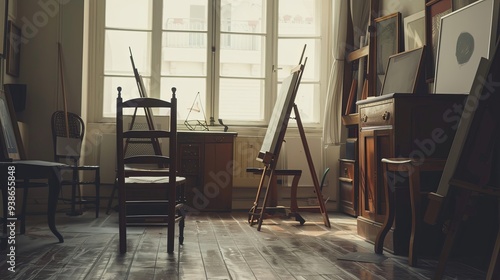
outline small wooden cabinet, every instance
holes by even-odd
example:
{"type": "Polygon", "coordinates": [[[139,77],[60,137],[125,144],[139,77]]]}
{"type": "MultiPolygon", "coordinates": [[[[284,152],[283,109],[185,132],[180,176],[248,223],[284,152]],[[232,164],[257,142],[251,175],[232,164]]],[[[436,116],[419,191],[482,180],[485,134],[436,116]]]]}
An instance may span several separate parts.
{"type": "MultiPolygon", "coordinates": [[[[359,215],[357,219],[357,226],[358,234],[370,241],[374,241],[384,221],[386,212],[385,191],[383,184],[381,159],[385,157],[410,157],[418,160],[428,158],[446,158],[450,149],[466,95],[456,94],[400,94],[396,93],[362,100],[357,102],[359,113],[358,159],[359,163],[359,215]]],[[[394,225],[385,239],[384,248],[396,254],[407,254],[411,223],[411,215],[408,188],[396,188],[394,193],[396,204],[394,225]]],[[[435,188],[439,181],[440,173],[436,176],[435,188]]]]}
{"type": "Polygon", "coordinates": [[[339,159],[339,177],[340,199],[340,211],[347,214],[354,216],[358,216],[358,170],[357,165],[355,160],[347,159],[339,159]]]}
{"type": "Polygon", "coordinates": [[[237,134],[230,132],[194,131],[178,131],[178,165],[179,175],[186,177],[186,184],[185,188],[186,200],[186,204],[191,207],[196,211],[232,211],[233,164],[234,140],[237,134]]]}

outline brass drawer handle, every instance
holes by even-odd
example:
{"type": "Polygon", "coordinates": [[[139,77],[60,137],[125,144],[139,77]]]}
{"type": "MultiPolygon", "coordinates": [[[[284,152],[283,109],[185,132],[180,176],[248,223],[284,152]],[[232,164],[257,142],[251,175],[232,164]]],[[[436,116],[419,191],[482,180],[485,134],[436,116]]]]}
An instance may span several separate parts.
{"type": "Polygon", "coordinates": [[[361,117],[361,121],[363,122],[367,122],[368,118],[369,117],[365,114],[361,117]]]}
{"type": "Polygon", "coordinates": [[[344,177],[348,177],[348,168],[344,168],[344,177]]]}
{"type": "Polygon", "coordinates": [[[389,121],[390,116],[390,112],[386,111],[385,111],[382,117],[382,119],[387,121],[388,119],[389,121]]]}

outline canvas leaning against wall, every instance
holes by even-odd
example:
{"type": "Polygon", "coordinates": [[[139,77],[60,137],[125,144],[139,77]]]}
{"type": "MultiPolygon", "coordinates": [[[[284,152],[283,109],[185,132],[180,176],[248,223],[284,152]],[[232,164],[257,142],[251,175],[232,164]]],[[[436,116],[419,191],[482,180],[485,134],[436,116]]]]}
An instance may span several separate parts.
{"type": "Polygon", "coordinates": [[[460,9],[441,18],[441,27],[438,45],[435,76],[434,79],[434,93],[468,93],[470,89],[476,73],[481,57],[489,58],[496,42],[499,2],[498,0],[482,0],[460,9]]]}

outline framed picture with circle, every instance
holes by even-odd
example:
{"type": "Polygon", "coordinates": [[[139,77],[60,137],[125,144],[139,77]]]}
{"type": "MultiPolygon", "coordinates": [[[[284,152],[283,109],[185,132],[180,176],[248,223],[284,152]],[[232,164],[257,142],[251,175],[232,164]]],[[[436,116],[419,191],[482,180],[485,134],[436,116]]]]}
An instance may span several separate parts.
{"type": "Polygon", "coordinates": [[[449,14],[441,18],[441,28],[438,43],[434,81],[434,93],[469,93],[480,61],[481,57],[489,58],[494,50],[497,38],[497,28],[499,4],[499,0],[481,0],[473,3],[463,8],[449,14]]]}

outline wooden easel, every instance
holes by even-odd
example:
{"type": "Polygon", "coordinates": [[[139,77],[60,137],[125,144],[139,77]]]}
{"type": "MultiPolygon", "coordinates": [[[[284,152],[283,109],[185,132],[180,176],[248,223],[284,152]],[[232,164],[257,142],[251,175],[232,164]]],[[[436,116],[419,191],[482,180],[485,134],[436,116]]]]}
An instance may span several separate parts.
{"type": "MultiPolygon", "coordinates": [[[[455,208],[452,220],[448,230],[434,279],[441,279],[457,233],[464,217],[468,211],[475,208],[474,200],[470,198],[475,195],[480,195],[495,198],[498,202],[499,216],[500,220],[500,182],[495,181],[493,174],[498,174],[499,162],[495,162],[495,152],[499,150],[500,130],[500,121],[497,116],[497,112],[500,105],[500,59],[499,43],[497,42],[494,54],[489,61],[483,58],[480,64],[466,104],[473,104],[468,101],[475,101],[476,107],[463,111],[458,130],[452,145],[452,151],[457,141],[458,156],[454,157],[448,157],[443,176],[448,175],[450,179],[439,185],[437,192],[428,197],[432,200],[427,210],[426,221],[435,222],[445,200],[449,196],[448,192],[453,190],[453,198],[455,202],[455,208]]],[[[491,257],[486,279],[500,279],[500,229],[499,229],[491,257]]]]}
{"type": "Polygon", "coordinates": [[[248,222],[252,225],[257,221],[258,225],[257,230],[260,231],[266,209],[268,202],[271,193],[275,192],[276,185],[275,182],[276,176],[283,175],[294,176],[292,187],[291,212],[302,225],[305,222],[301,216],[296,212],[301,209],[319,209],[320,213],[322,214],[325,226],[330,227],[330,223],[322,195],[304,130],[300,117],[299,111],[294,101],[307,58],[301,65],[306,46],[305,46],[298,66],[293,69],[291,75],[284,80],[282,86],[282,90],[274,108],[272,117],[265,136],[261,150],[257,158],[258,161],[264,162],[264,169],[259,169],[262,173],[255,200],[249,212],[248,222]],[[292,108],[293,108],[298,128],[314,186],[319,206],[311,207],[298,207],[296,200],[296,194],[298,182],[301,174],[301,170],[277,170],[276,167],[279,155],[286,131],[292,108]],[[262,206],[258,206],[262,189],[267,178],[268,177],[267,187],[262,206]]]}
{"type": "MultiPolygon", "coordinates": [[[[145,89],[142,77],[139,73],[135,65],[131,49],[129,46],[130,58],[140,97],[143,98],[147,97],[146,89],[145,89]]],[[[153,114],[150,108],[144,108],[147,125],[149,130],[155,130],[153,119],[153,114]]],[[[150,141],[153,147],[155,155],[162,155],[161,147],[157,138],[151,138],[150,141]]],[[[129,129],[132,130],[136,119],[137,113],[137,107],[134,111],[130,125],[129,129]]],[[[126,139],[124,149],[126,151],[131,140],[126,139]]],[[[135,140],[134,143],[146,143],[143,141],[139,141],[135,140]]]]}

